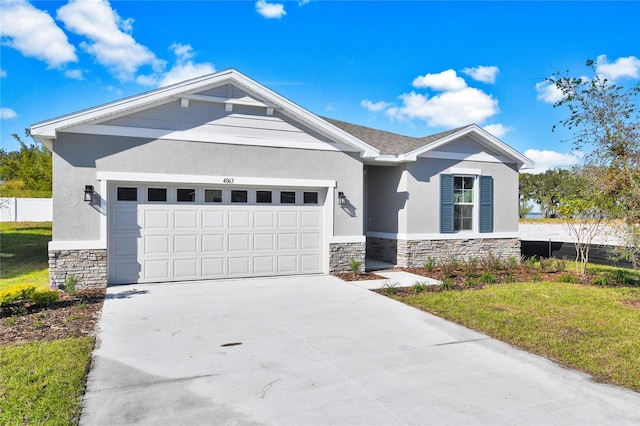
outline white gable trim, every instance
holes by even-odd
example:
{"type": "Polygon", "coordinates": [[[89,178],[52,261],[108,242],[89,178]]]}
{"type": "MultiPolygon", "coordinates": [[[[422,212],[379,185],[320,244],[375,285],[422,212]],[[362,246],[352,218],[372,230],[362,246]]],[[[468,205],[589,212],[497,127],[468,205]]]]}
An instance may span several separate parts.
{"type": "Polygon", "coordinates": [[[527,169],[534,168],[534,164],[532,160],[523,155],[481,128],[474,124],[438,140],[401,156],[406,161],[416,161],[418,156],[424,156],[428,153],[434,156],[432,151],[455,140],[467,135],[479,143],[495,151],[505,157],[506,162],[512,161],[516,163],[519,169],[527,169]]]}
{"type": "MultiPolygon", "coordinates": [[[[267,107],[267,113],[272,112],[274,108],[278,108],[281,113],[298,121],[336,141],[352,147],[355,151],[360,152],[362,158],[373,158],[379,155],[379,150],[329,123],[310,112],[233,69],[230,69],[203,76],[103,105],[35,124],[31,128],[31,134],[48,147],[57,137],[57,132],[77,126],[127,112],[147,108],[157,104],[169,102],[177,98],[184,99],[180,105],[188,104],[188,98],[193,97],[201,100],[195,93],[228,83],[236,86],[264,101],[258,103],[267,107]]],[[[227,100],[223,102],[232,108],[234,103],[242,103],[242,99],[227,100]]],[[[215,97],[208,97],[209,102],[215,97]]]]}

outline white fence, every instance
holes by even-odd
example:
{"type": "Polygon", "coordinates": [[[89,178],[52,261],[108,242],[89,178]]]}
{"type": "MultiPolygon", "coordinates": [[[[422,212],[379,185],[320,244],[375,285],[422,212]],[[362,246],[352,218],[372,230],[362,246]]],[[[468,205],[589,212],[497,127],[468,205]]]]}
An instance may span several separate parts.
{"type": "Polygon", "coordinates": [[[12,222],[31,221],[35,222],[46,221],[52,221],[52,198],[0,198],[0,222],[12,222]]]}

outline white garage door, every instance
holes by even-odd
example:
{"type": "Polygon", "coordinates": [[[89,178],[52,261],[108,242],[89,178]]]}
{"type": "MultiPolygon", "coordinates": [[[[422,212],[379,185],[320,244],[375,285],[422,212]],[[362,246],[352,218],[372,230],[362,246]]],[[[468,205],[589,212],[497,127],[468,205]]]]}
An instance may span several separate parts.
{"type": "Polygon", "coordinates": [[[214,188],[191,185],[172,186],[156,184],[144,185],[123,184],[111,185],[109,220],[109,282],[113,284],[211,279],[241,277],[320,273],[323,269],[323,249],[322,208],[326,192],[320,189],[236,188],[214,188]]]}

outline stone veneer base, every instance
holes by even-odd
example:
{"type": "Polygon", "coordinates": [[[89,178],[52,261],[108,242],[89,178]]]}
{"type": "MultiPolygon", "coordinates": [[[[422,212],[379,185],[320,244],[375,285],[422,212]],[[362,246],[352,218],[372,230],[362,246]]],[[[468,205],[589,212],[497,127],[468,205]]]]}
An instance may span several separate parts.
{"type": "Polygon", "coordinates": [[[363,241],[362,243],[334,243],[330,244],[330,273],[347,272],[351,272],[350,260],[354,260],[360,262],[360,272],[364,272],[365,264],[365,253],[366,245],[363,241]]]}
{"type": "Polygon", "coordinates": [[[448,260],[455,256],[460,260],[467,260],[475,258],[480,259],[485,257],[490,253],[494,256],[506,260],[512,257],[520,260],[520,238],[459,239],[455,240],[401,240],[367,237],[367,256],[376,259],[391,263],[401,267],[422,267],[430,259],[437,261],[448,260]]]}
{"type": "Polygon", "coordinates": [[[68,276],[75,276],[78,280],[77,289],[98,288],[105,288],[107,285],[107,249],[80,249],[78,250],[49,250],[49,277],[59,285],[63,284],[68,276]]]}

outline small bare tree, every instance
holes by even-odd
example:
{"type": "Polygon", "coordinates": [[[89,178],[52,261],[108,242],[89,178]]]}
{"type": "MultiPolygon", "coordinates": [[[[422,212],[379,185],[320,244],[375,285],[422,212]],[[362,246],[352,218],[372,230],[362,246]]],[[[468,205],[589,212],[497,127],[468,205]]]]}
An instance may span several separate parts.
{"type": "Polygon", "coordinates": [[[601,225],[605,217],[604,210],[598,202],[598,197],[593,198],[579,197],[574,197],[562,200],[560,210],[563,226],[573,240],[576,250],[576,269],[579,275],[584,276],[587,272],[587,266],[591,245],[594,239],[598,234],[601,225]]]}

